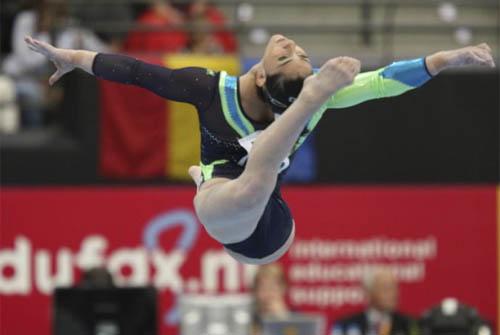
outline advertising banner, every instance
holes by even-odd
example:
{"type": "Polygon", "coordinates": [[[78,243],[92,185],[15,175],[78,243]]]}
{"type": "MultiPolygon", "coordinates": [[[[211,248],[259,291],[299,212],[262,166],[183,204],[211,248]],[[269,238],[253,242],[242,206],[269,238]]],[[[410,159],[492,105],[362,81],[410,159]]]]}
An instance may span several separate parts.
{"type": "MultiPolygon", "coordinates": [[[[162,335],[177,334],[176,296],[180,293],[237,293],[249,291],[256,268],[238,263],[225,253],[221,246],[209,237],[196,218],[192,203],[195,187],[67,187],[63,188],[4,188],[1,193],[0,258],[0,333],[8,335],[51,334],[52,292],[56,286],[68,287],[78,284],[83,269],[104,265],[112,272],[118,285],[127,286],[155,285],[159,292],[159,320],[162,335]]],[[[400,283],[400,310],[417,316],[446,297],[455,297],[467,304],[476,307],[481,315],[496,325],[498,316],[497,207],[495,186],[411,187],[311,187],[284,187],[284,196],[292,211],[296,224],[296,238],[290,250],[280,261],[285,267],[289,283],[288,300],[295,311],[322,313],[330,322],[349,313],[361,310],[365,304],[360,281],[368,268],[382,264],[391,266],[395,270],[400,283]]]]}

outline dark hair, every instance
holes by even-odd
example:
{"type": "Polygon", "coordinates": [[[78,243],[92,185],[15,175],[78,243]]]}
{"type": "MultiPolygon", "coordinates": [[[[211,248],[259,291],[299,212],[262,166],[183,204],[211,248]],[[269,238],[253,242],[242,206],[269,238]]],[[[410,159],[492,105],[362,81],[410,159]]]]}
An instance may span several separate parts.
{"type": "Polygon", "coordinates": [[[276,74],[267,77],[264,87],[258,89],[259,94],[264,101],[271,105],[274,112],[281,114],[289,107],[298,96],[302,89],[305,78],[299,77],[292,79],[286,77],[282,74],[276,74]]]}
{"type": "Polygon", "coordinates": [[[102,267],[95,267],[88,270],[83,273],[82,278],[79,284],[79,287],[86,288],[111,288],[115,287],[114,281],[112,275],[106,268],[102,267]]]}

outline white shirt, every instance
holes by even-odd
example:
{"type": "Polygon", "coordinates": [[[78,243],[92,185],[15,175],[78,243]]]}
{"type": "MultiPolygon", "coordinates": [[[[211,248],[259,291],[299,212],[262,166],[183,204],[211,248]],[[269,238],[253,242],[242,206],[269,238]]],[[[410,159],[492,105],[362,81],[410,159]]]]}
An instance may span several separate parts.
{"type": "Polygon", "coordinates": [[[108,51],[108,47],[102,42],[91,32],[82,28],[72,27],[66,28],[57,34],[55,41],[51,41],[51,38],[48,32],[36,32],[37,16],[35,10],[29,10],[21,12],[17,15],[13,25],[12,42],[12,53],[7,56],[3,64],[3,70],[8,76],[17,77],[35,72],[41,67],[46,66],[48,61],[43,55],[34,52],[30,50],[24,40],[24,36],[31,36],[34,38],[47,43],[53,43],[56,47],[72,49],[83,49],[101,52],[108,51]]]}

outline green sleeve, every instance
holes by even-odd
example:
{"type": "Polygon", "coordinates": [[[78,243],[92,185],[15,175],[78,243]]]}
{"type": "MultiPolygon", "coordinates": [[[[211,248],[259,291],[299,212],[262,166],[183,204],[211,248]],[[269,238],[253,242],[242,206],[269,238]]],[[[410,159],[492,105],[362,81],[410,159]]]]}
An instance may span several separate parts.
{"type": "MultiPolygon", "coordinates": [[[[356,76],[352,84],[336,92],[313,116],[310,120],[307,125],[305,134],[301,135],[296,144],[294,150],[298,149],[310,133],[316,126],[322,117],[325,111],[329,109],[349,107],[369,100],[399,95],[412,89],[421,86],[431,79],[432,77],[426,66],[425,58],[417,58],[419,59],[406,60],[395,62],[381,69],[375,71],[362,73],[356,76]]],[[[316,69],[315,72],[320,71],[316,69]]]]}
{"type": "Polygon", "coordinates": [[[417,59],[398,61],[378,70],[359,74],[351,85],[340,90],[330,98],[326,105],[329,108],[340,108],[349,107],[369,100],[395,96],[402,94],[414,88],[420,87],[433,77],[427,69],[425,58],[419,58],[417,59]]]}
{"type": "Polygon", "coordinates": [[[353,106],[369,100],[400,95],[416,87],[407,85],[399,81],[382,76],[382,72],[384,68],[378,70],[369,72],[362,73],[357,76],[352,84],[340,90],[334,95],[330,99],[327,103],[327,108],[343,108],[353,106]]]}

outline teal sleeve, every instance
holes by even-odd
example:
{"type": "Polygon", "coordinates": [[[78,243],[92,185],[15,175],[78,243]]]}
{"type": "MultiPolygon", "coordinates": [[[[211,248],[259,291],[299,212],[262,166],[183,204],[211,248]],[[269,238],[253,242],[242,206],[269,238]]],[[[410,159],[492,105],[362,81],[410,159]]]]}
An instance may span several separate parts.
{"type": "Polygon", "coordinates": [[[326,108],[343,108],[352,106],[369,100],[400,95],[408,91],[421,86],[432,78],[427,69],[424,57],[418,59],[396,62],[386,67],[374,71],[362,73],[357,76],[352,84],[340,90],[332,96],[326,104],[326,108]]]}

